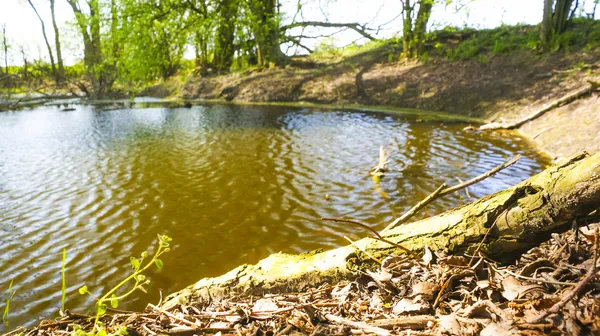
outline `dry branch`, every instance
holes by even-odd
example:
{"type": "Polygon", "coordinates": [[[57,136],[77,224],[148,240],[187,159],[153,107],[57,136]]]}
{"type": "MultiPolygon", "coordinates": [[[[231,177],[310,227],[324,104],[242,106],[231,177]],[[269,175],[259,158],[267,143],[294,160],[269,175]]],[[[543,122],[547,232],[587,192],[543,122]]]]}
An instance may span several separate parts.
{"type": "Polygon", "coordinates": [[[368,230],[373,234],[375,239],[385,242],[402,250],[409,254],[413,257],[420,258],[420,256],[408,249],[401,245],[384,238],[384,237],[375,230],[366,224],[351,220],[340,218],[321,218],[322,220],[327,221],[341,222],[353,224],[359,226],[368,230]]]}
{"type": "Polygon", "coordinates": [[[378,335],[382,336],[386,336],[391,335],[389,331],[376,326],[372,326],[363,322],[357,322],[341,317],[330,314],[324,314],[324,317],[331,322],[345,325],[378,335]]]}
{"type": "Polygon", "coordinates": [[[389,225],[382,231],[385,232],[390,230],[407,221],[411,218],[423,208],[438,198],[457,191],[461,190],[492,176],[515,163],[523,156],[519,154],[502,164],[472,179],[454,186],[445,189],[445,184],[441,186],[431,194],[389,225]]]}
{"type": "Polygon", "coordinates": [[[394,318],[384,319],[380,319],[369,322],[370,325],[379,327],[383,328],[390,327],[399,327],[405,329],[419,330],[427,328],[428,324],[434,323],[436,320],[434,316],[428,315],[417,315],[415,316],[409,316],[394,318]]]}
{"type": "Polygon", "coordinates": [[[384,175],[384,173],[388,171],[387,165],[389,161],[388,160],[389,154],[386,153],[383,146],[380,146],[378,164],[370,170],[370,174],[374,176],[380,176],[384,175]]]}
{"type": "Polygon", "coordinates": [[[435,191],[429,195],[424,199],[414,206],[400,217],[386,227],[383,232],[390,230],[399,225],[405,222],[412,217],[419,211],[438,197],[446,186],[446,184],[441,184],[435,191]]]}
{"type": "Polygon", "coordinates": [[[532,318],[528,323],[538,323],[545,319],[548,316],[560,312],[564,306],[583,290],[586,285],[596,276],[598,256],[598,234],[597,230],[595,234],[594,245],[593,249],[594,251],[594,255],[592,264],[585,277],[567,294],[558,302],[549,309],[538,315],[532,318]]]}
{"type": "Polygon", "coordinates": [[[574,91],[554,101],[531,114],[515,122],[509,124],[497,123],[492,123],[486,124],[480,127],[479,126],[479,130],[488,130],[515,129],[523,125],[528,122],[538,118],[547,112],[562,105],[569,103],[584,95],[585,95],[597,89],[598,87],[598,83],[591,80],[588,80],[589,85],[574,91]]]}
{"type": "Polygon", "coordinates": [[[301,22],[296,22],[280,27],[281,31],[285,31],[293,28],[300,27],[308,27],[310,26],[328,28],[344,28],[351,29],[355,31],[364,37],[370,40],[375,40],[377,39],[368,33],[369,28],[364,25],[357,23],[333,23],[329,22],[309,21],[305,21],[301,22]]]}

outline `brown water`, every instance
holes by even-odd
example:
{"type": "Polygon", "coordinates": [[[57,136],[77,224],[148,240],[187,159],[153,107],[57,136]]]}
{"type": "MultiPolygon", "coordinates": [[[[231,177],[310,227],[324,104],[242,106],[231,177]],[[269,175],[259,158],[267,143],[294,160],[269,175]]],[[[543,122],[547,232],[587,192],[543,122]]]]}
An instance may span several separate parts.
{"type": "MultiPolygon", "coordinates": [[[[57,317],[61,293],[61,250],[67,248],[67,309],[89,312],[92,300],[78,295],[77,288],[84,284],[100,295],[130,272],[128,258],[152,246],[158,233],[173,237],[173,251],[164,256],[165,269],[150,273],[149,295],[140,292],[119,308],[142,309],[147,302],[158,302],[159,288],[167,295],[206,276],[217,276],[243,263],[252,263],[278,250],[292,253],[345,245],[344,234],[356,239],[366,234],[355,226],[320,221],[320,217],[345,217],[368,223],[379,230],[445,181],[449,185],[481,174],[518,152],[526,155],[518,164],[468,189],[475,198],[506,188],[540,171],[546,162],[514,135],[463,133],[463,124],[428,122],[381,113],[330,111],[285,107],[196,106],[190,109],[163,107],[109,110],[91,106],[77,106],[74,112],[61,112],[57,107],[42,107],[27,111],[0,113],[0,290],[5,290],[12,279],[17,292],[11,303],[11,325],[36,324],[39,317],[57,317]],[[376,162],[380,144],[391,148],[390,168],[397,170],[385,176],[377,190],[367,172],[376,162]]],[[[430,215],[466,202],[464,192],[441,199],[427,209],[430,215]]]]}

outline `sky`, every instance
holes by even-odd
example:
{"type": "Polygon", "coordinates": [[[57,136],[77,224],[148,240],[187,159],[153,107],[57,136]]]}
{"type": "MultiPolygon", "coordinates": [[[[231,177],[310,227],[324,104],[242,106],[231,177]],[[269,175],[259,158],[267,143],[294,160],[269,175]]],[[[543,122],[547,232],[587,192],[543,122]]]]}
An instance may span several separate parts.
{"type": "MultiPolygon", "coordinates": [[[[435,7],[431,20],[432,28],[449,25],[458,26],[468,26],[478,28],[492,28],[504,24],[512,25],[520,23],[535,24],[541,21],[543,0],[454,0],[464,6],[457,10],[456,5],[435,7]]],[[[303,4],[302,17],[298,16],[297,21],[303,20],[338,22],[351,22],[368,23],[369,27],[380,28],[372,33],[377,37],[388,37],[398,34],[401,30],[401,22],[398,16],[401,8],[401,0],[301,0],[303,4]]],[[[26,0],[0,0],[0,25],[6,24],[6,34],[11,44],[18,47],[11,54],[10,62],[14,64],[22,63],[20,48],[22,45],[26,53],[37,59],[41,57],[48,59],[38,19],[26,0]]],[[[63,53],[67,64],[71,64],[82,57],[80,38],[72,25],[73,13],[66,0],[56,0],[56,12],[59,25],[62,34],[63,53]]],[[[48,0],[33,0],[46,23],[46,28],[50,41],[54,40],[48,0]]],[[[335,35],[330,40],[335,46],[342,46],[355,42],[359,43],[364,42],[355,32],[345,31],[335,35]]],[[[284,19],[289,21],[296,11],[298,0],[281,0],[282,10],[286,14],[284,19]]],[[[316,35],[323,34],[323,30],[304,30],[304,35],[312,34],[316,35]]],[[[302,41],[313,48],[319,40],[311,41],[302,41]]],[[[586,7],[591,8],[593,0],[586,0],[586,7]]]]}

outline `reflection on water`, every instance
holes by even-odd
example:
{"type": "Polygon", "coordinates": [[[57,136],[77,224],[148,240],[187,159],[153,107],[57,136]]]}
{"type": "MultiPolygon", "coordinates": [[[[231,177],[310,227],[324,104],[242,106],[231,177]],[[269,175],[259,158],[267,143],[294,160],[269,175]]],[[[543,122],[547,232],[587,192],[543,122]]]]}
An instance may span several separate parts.
{"type": "MultiPolygon", "coordinates": [[[[158,233],[170,235],[175,241],[173,251],[164,256],[165,268],[149,275],[152,281],[148,295],[140,293],[119,308],[142,309],[146,302],[158,300],[160,290],[166,293],[180,289],[203,277],[219,275],[242,263],[255,262],[273,252],[300,252],[343,245],[344,234],[356,239],[363,234],[359,228],[342,223],[321,222],[319,217],[346,217],[368,223],[380,229],[442,183],[453,184],[485,172],[516,153],[522,153],[526,156],[514,166],[470,188],[471,195],[478,197],[510,186],[540,170],[544,163],[524,142],[499,135],[463,133],[461,125],[422,122],[378,113],[327,112],[285,107],[198,106],[191,109],[157,108],[101,111],[89,106],[80,106],[73,112],[62,112],[56,107],[41,107],[34,110],[0,114],[0,287],[3,291],[13,279],[18,290],[12,304],[12,325],[33,324],[38,316],[55,317],[60,306],[60,268],[62,247],[68,249],[67,309],[84,311],[93,305],[90,299],[77,295],[77,288],[84,284],[97,293],[103,293],[129,272],[128,257],[133,254],[137,255],[154,243],[158,233]],[[367,171],[376,163],[380,144],[391,150],[390,167],[395,170],[383,178],[380,185],[387,198],[375,189],[367,171]]],[[[448,196],[429,207],[430,215],[465,202],[464,194],[448,196]]]]}

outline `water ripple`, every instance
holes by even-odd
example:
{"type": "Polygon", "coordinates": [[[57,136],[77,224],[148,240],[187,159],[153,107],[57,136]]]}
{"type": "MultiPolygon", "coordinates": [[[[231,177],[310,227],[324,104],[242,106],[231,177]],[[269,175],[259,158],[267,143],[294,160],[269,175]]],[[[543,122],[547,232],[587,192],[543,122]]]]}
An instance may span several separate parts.
{"type": "MultiPolygon", "coordinates": [[[[365,233],[356,227],[341,223],[322,222],[319,217],[348,217],[382,228],[442,183],[454,184],[485,172],[518,152],[526,155],[515,166],[469,189],[471,194],[480,197],[514,184],[540,170],[545,163],[524,143],[507,135],[472,134],[463,132],[460,125],[416,121],[379,113],[326,112],[315,109],[224,106],[215,105],[186,109],[152,108],[103,110],[93,106],[77,106],[76,111],[66,113],[49,106],[27,111],[0,114],[0,282],[0,290],[13,280],[18,291],[13,301],[12,324],[33,325],[39,315],[48,318],[56,316],[60,303],[60,266],[62,248],[68,251],[67,281],[68,285],[67,308],[79,311],[90,310],[92,299],[77,295],[77,288],[85,284],[96,293],[104,292],[129,273],[128,258],[152,247],[158,233],[174,237],[174,250],[165,257],[165,270],[152,272],[148,295],[141,293],[123,304],[123,309],[142,309],[147,301],[157,301],[159,289],[170,293],[206,276],[219,275],[242,263],[254,262],[273,252],[301,252],[344,245],[343,234],[357,238],[365,233]],[[377,188],[367,173],[376,162],[380,145],[391,151],[390,171],[377,188]]],[[[425,211],[430,215],[468,201],[464,192],[441,199],[425,211]]]]}

